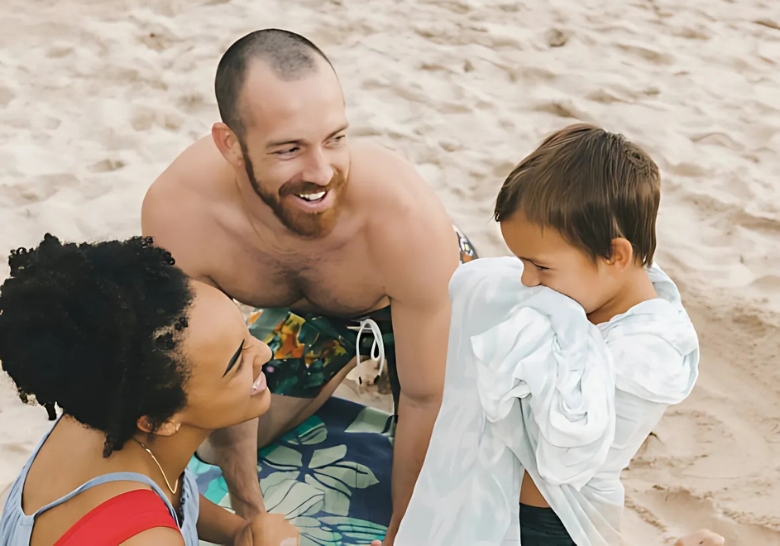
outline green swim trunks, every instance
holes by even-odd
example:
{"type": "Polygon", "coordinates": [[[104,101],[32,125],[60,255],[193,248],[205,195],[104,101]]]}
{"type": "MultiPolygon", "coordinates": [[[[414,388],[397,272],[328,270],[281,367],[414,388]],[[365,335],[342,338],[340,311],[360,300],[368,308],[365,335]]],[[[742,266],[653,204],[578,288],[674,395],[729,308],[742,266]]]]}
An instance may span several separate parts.
{"type": "MultiPolygon", "coordinates": [[[[249,330],[254,336],[268,344],[273,354],[272,359],[263,368],[270,391],[275,394],[304,398],[315,398],[326,384],[358,354],[384,357],[384,361],[387,365],[396,408],[400,389],[395,368],[395,351],[390,306],[361,317],[350,319],[309,314],[299,315],[287,309],[258,309],[249,316],[249,330]]],[[[461,251],[461,264],[478,258],[475,248],[460,230],[454,227],[461,251]]]]}

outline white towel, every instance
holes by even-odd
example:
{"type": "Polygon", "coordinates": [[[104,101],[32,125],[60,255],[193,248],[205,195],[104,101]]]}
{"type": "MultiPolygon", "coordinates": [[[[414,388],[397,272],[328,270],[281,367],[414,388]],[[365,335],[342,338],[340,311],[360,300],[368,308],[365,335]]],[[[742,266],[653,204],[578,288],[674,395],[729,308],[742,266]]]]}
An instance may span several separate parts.
{"type": "Polygon", "coordinates": [[[683,400],[697,379],[698,341],[673,283],[656,266],[648,271],[660,298],[639,305],[603,325],[593,326],[577,302],[544,287],[528,288],[521,284],[522,263],[513,258],[478,259],[460,267],[449,284],[453,309],[443,404],[435,425],[426,459],[395,542],[398,546],[435,545],[462,546],[519,544],[518,501],[522,471],[527,471],[578,545],[619,544],[623,497],[620,474],[668,405],[683,400]]]}

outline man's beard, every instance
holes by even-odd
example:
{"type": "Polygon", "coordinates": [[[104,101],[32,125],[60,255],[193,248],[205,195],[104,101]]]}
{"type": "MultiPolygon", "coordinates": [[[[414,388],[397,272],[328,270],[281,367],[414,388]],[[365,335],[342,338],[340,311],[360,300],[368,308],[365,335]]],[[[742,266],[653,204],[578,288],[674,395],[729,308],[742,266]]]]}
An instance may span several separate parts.
{"type": "Polygon", "coordinates": [[[264,189],[255,176],[252,163],[245,150],[242,150],[246,167],[246,174],[255,192],[288,230],[304,238],[317,239],[325,236],[333,231],[339,214],[339,203],[340,193],[346,182],[344,176],[337,172],[326,187],[308,182],[285,183],[276,195],[264,189]],[[313,213],[308,213],[291,205],[287,197],[292,196],[292,199],[298,199],[295,194],[315,193],[324,191],[333,192],[333,205],[325,211],[313,213]]]}

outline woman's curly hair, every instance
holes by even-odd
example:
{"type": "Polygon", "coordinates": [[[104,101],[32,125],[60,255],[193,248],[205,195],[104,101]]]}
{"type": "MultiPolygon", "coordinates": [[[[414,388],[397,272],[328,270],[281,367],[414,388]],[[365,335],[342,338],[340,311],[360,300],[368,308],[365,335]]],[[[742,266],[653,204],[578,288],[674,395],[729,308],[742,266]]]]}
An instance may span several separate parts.
{"type": "Polygon", "coordinates": [[[180,349],[193,294],[189,280],[166,251],[154,246],[151,238],[134,237],[126,241],[113,241],[90,244],[63,244],[54,236],[47,234],[37,248],[12,250],[9,258],[10,276],[0,288],[0,362],[17,386],[22,402],[36,401],[48,407],[58,404],[63,411],[85,425],[105,433],[104,457],[121,448],[137,430],[137,419],[146,415],[152,427],[158,427],[186,405],[185,385],[189,370],[180,349]]]}

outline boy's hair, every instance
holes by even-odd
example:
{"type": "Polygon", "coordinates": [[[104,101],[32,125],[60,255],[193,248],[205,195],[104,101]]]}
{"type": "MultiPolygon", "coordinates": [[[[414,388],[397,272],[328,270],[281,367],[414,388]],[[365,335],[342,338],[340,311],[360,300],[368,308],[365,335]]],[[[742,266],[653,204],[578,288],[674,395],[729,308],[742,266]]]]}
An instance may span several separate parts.
{"type": "Polygon", "coordinates": [[[521,161],[507,177],[497,197],[494,218],[500,223],[521,210],[530,222],[555,229],[567,240],[592,257],[611,258],[613,238],[624,238],[632,244],[635,258],[646,266],[651,265],[656,246],[655,227],[660,198],[660,176],[658,167],[646,153],[624,137],[587,124],[576,124],[565,128],[551,135],[533,152],[521,161]]]}

